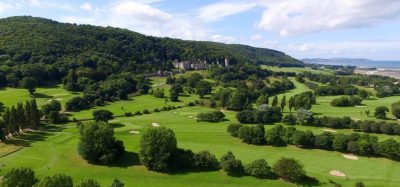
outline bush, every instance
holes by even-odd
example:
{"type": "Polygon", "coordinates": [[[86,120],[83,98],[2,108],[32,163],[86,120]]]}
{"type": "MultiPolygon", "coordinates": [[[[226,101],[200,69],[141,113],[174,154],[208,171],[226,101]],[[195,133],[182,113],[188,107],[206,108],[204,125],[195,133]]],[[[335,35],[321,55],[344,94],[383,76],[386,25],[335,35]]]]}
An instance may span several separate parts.
{"type": "Polygon", "coordinates": [[[155,96],[153,97],[160,98],[164,98],[165,94],[164,94],[163,90],[158,89],[156,90],[155,90],[153,94],[155,96]]]}
{"type": "Polygon", "coordinates": [[[292,114],[290,114],[286,115],[283,119],[282,122],[287,125],[295,125],[297,121],[297,117],[296,116],[292,114]]]}
{"type": "Polygon", "coordinates": [[[393,116],[394,116],[399,119],[400,117],[400,101],[399,101],[397,102],[396,102],[391,105],[391,109],[393,116]]]}
{"type": "Polygon", "coordinates": [[[133,116],[132,112],[125,112],[125,114],[123,114],[127,117],[129,117],[133,116]]]}
{"type": "Polygon", "coordinates": [[[218,170],[220,166],[219,167],[219,163],[216,157],[208,151],[201,151],[199,152],[194,154],[194,161],[193,165],[196,170],[205,171],[207,171],[218,170]]]}
{"type": "Polygon", "coordinates": [[[113,113],[107,110],[97,110],[93,112],[93,116],[95,121],[103,121],[107,122],[108,120],[113,119],[113,113]]]}
{"type": "Polygon", "coordinates": [[[113,180],[113,182],[110,187],[124,187],[125,185],[123,182],[116,178],[116,179],[113,180]]]}
{"type": "Polygon", "coordinates": [[[285,128],[281,125],[276,125],[276,126],[272,128],[266,132],[266,143],[270,145],[277,146],[285,146],[286,144],[286,143],[283,138],[285,133],[285,128]]]}
{"type": "Polygon", "coordinates": [[[159,127],[157,128],[151,128],[144,132],[140,140],[140,149],[139,154],[141,162],[150,170],[159,171],[166,171],[171,168],[169,168],[169,162],[170,158],[173,154],[177,148],[177,144],[174,132],[170,129],[163,127],[159,127]]]}
{"type": "Polygon", "coordinates": [[[197,115],[197,121],[216,122],[219,122],[223,120],[225,117],[224,113],[223,113],[219,111],[212,111],[214,112],[200,113],[197,115]]]}
{"type": "Polygon", "coordinates": [[[361,105],[362,101],[362,98],[358,96],[349,96],[351,97],[345,96],[341,96],[343,97],[336,98],[331,101],[331,105],[333,106],[342,107],[346,107],[358,105],[361,105]]]}
{"type": "Polygon", "coordinates": [[[295,131],[292,138],[293,140],[293,144],[300,147],[305,148],[313,147],[314,145],[314,138],[315,140],[313,133],[310,131],[302,132],[304,131],[295,131]]]}
{"type": "Polygon", "coordinates": [[[196,104],[192,102],[190,102],[189,101],[188,106],[195,106],[196,104]]]}
{"type": "Polygon", "coordinates": [[[273,170],[278,176],[287,181],[294,182],[298,182],[302,180],[306,175],[306,173],[303,168],[303,167],[297,160],[290,158],[281,158],[278,162],[274,164],[273,169],[273,170]]]}
{"type": "Polygon", "coordinates": [[[142,115],[142,112],[140,111],[136,111],[134,115],[142,115]]]}
{"type": "Polygon", "coordinates": [[[315,136],[314,142],[314,146],[317,148],[325,150],[329,150],[332,149],[333,135],[331,133],[325,132],[323,134],[315,136]]]}
{"type": "Polygon", "coordinates": [[[78,187],[100,187],[100,184],[96,181],[92,179],[84,179],[82,182],[75,186],[78,187]]]}
{"type": "Polygon", "coordinates": [[[145,114],[150,114],[149,110],[145,109],[144,109],[142,113],[145,114]]]}
{"type": "Polygon", "coordinates": [[[241,160],[236,159],[232,152],[228,151],[226,154],[221,157],[220,162],[221,167],[228,175],[235,176],[239,176],[243,174],[244,170],[241,160]]]}
{"type": "Polygon", "coordinates": [[[374,115],[377,119],[386,119],[386,113],[389,112],[389,108],[388,108],[384,106],[379,106],[381,107],[377,107],[375,110],[374,115]]]}
{"type": "Polygon", "coordinates": [[[81,156],[86,160],[93,163],[108,164],[116,160],[118,157],[123,155],[125,151],[124,147],[123,142],[115,139],[114,134],[113,128],[105,122],[90,122],[79,126],[79,132],[80,136],[78,146],[78,151],[81,156]]]}
{"type": "Polygon", "coordinates": [[[242,139],[243,142],[251,144],[263,144],[266,142],[265,135],[265,130],[263,125],[259,125],[255,126],[251,126],[253,127],[247,126],[243,126],[239,129],[237,134],[240,139],[242,139]]]}
{"type": "Polygon", "coordinates": [[[56,175],[46,177],[39,182],[35,187],[73,187],[73,181],[71,177],[64,174],[54,174],[56,175]]]}
{"type": "Polygon", "coordinates": [[[6,187],[30,187],[32,186],[38,181],[35,176],[35,172],[32,169],[28,168],[19,168],[15,169],[11,169],[4,177],[5,177],[5,181],[4,183],[6,187]]]}
{"type": "Polygon", "coordinates": [[[239,129],[244,125],[240,124],[230,124],[229,126],[228,124],[227,130],[228,134],[229,132],[231,136],[236,137],[238,136],[238,133],[239,129]]]}
{"type": "Polygon", "coordinates": [[[246,174],[259,178],[272,178],[274,175],[271,168],[264,159],[258,159],[260,160],[256,160],[249,164],[245,166],[245,170],[246,174]]]}
{"type": "Polygon", "coordinates": [[[194,157],[194,153],[190,150],[176,148],[172,153],[169,158],[167,163],[168,167],[167,169],[172,171],[173,170],[191,169],[193,167],[194,157]]]}

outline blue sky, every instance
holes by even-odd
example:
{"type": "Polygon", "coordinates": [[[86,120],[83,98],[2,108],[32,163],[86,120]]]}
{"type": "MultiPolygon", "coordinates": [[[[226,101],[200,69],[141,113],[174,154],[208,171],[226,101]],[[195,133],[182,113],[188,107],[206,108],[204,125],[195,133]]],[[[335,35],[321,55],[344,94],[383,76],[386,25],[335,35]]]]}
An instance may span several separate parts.
{"type": "Polygon", "coordinates": [[[230,43],[237,43],[246,44],[258,47],[270,48],[282,51],[297,58],[329,58],[338,57],[367,58],[379,60],[400,60],[400,0],[394,0],[200,0],[81,0],[0,0],[0,18],[21,15],[29,15],[48,18],[62,22],[68,22],[125,28],[145,34],[154,36],[178,38],[192,40],[203,40],[230,43]]]}

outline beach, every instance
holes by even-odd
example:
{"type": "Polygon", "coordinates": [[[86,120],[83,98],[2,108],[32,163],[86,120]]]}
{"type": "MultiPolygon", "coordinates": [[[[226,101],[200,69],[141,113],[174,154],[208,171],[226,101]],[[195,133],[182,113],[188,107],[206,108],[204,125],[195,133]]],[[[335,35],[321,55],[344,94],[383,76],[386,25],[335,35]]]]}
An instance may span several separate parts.
{"type": "Polygon", "coordinates": [[[382,69],[370,70],[366,70],[358,69],[360,70],[355,70],[355,73],[360,74],[372,75],[376,75],[387,76],[395,78],[400,80],[400,69],[382,69]]]}

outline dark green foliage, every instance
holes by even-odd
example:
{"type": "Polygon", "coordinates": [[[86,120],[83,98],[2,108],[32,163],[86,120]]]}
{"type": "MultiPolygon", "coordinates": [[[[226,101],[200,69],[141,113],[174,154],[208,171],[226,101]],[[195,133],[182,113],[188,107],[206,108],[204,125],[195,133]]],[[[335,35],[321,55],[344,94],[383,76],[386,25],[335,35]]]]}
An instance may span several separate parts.
{"type": "Polygon", "coordinates": [[[316,102],[315,96],[314,96],[313,92],[309,91],[298,94],[296,94],[293,98],[291,102],[289,99],[289,107],[296,109],[296,110],[301,109],[309,110],[312,108],[312,104],[315,104],[316,102]]]}
{"type": "Polygon", "coordinates": [[[391,109],[393,116],[397,117],[395,118],[400,118],[400,101],[399,101],[397,102],[396,102],[391,105],[391,109]]]}
{"type": "Polygon", "coordinates": [[[238,138],[242,139],[243,142],[251,144],[259,144],[257,145],[263,144],[266,142],[265,135],[265,130],[263,125],[258,125],[256,126],[243,126],[239,128],[237,134],[238,138]]]}
{"type": "Polygon", "coordinates": [[[355,185],[355,187],[365,187],[364,183],[362,182],[357,182],[355,185]]]}
{"type": "Polygon", "coordinates": [[[35,172],[32,169],[28,168],[18,168],[16,169],[12,169],[3,177],[5,177],[5,181],[4,183],[6,187],[31,187],[38,181],[35,176],[35,172]]]}
{"type": "Polygon", "coordinates": [[[105,110],[96,110],[94,111],[93,112],[93,116],[95,121],[103,121],[107,122],[109,120],[113,119],[113,113],[111,111],[105,110]]]}
{"type": "Polygon", "coordinates": [[[194,158],[193,159],[194,161],[193,166],[196,170],[203,171],[207,171],[218,170],[220,166],[218,161],[216,157],[208,151],[201,151],[199,152],[194,154],[194,158]]]}
{"type": "Polygon", "coordinates": [[[280,122],[282,120],[282,116],[281,109],[278,107],[270,107],[264,104],[259,106],[257,110],[244,110],[237,113],[236,116],[237,120],[242,123],[247,124],[251,124],[255,123],[264,124],[276,122],[280,122]]]}
{"type": "Polygon", "coordinates": [[[169,168],[169,162],[170,158],[174,153],[177,148],[177,144],[174,132],[170,129],[163,127],[159,127],[157,128],[151,128],[144,132],[140,140],[140,149],[139,154],[141,162],[150,170],[159,171],[166,171],[171,168],[169,168]]]}
{"type": "Polygon", "coordinates": [[[340,107],[347,107],[351,106],[360,105],[362,104],[362,98],[358,96],[349,96],[351,97],[345,96],[341,96],[343,97],[336,98],[332,100],[330,104],[333,106],[340,107]]]}
{"type": "Polygon", "coordinates": [[[230,124],[229,126],[228,124],[227,130],[228,134],[229,132],[231,136],[236,137],[238,136],[238,133],[239,129],[244,125],[240,124],[230,124]]]}
{"type": "Polygon", "coordinates": [[[296,131],[294,132],[292,137],[293,141],[293,144],[300,147],[305,148],[309,148],[314,146],[314,142],[315,138],[313,133],[309,130],[304,132],[302,131],[296,131]]]}
{"type": "Polygon", "coordinates": [[[257,100],[256,102],[257,106],[263,105],[264,104],[268,105],[269,103],[269,99],[268,95],[261,95],[257,100]]]}
{"type": "Polygon", "coordinates": [[[292,114],[289,114],[285,116],[284,117],[282,120],[283,123],[287,125],[295,125],[297,121],[297,117],[296,116],[292,114]]]}
{"type": "Polygon", "coordinates": [[[389,112],[389,108],[384,106],[379,106],[381,107],[377,107],[375,110],[374,115],[377,119],[386,119],[386,113],[389,112]]]}
{"type": "Polygon", "coordinates": [[[36,85],[37,87],[37,82],[35,78],[31,77],[24,77],[20,82],[21,87],[27,89],[31,95],[33,95],[35,91],[36,85]]]}
{"type": "Polygon", "coordinates": [[[125,185],[123,182],[116,178],[117,179],[114,179],[110,187],[124,187],[125,185]]]}
{"type": "Polygon", "coordinates": [[[239,111],[249,108],[250,102],[250,96],[248,92],[249,91],[243,90],[236,90],[231,96],[229,103],[228,109],[232,110],[239,111]]]}
{"type": "Polygon", "coordinates": [[[274,95],[273,100],[271,105],[274,107],[276,107],[278,104],[278,98],[279,97],[275,96],[274,95]]]}
{"type": "Polygon", "coordinates": [[[154,94],[153,92],[154,97],[159,98],[164,98],[165,95],[163,90],[157,88],[154,92],[154,94]]]}
{"type": "Polygon", "coordinates": [[[346,151],[347,149],[347,145],[349,141],[349,137],[345,135],[341,134],[338,134],[334,136],[332,144],[332,149],[338,151],[346,151]]]}
{"type": "Polygon", "coordinates": [[[292,182],[298,182],[302,180],[306,175],[306,173],[304,170],[302,165],[297,160],[290,158],[281,158],[278,162],[274,164],[273,169],[273,170],[278,176],[287,181],[292,182]]]}
{"type": "Polygon", "coordinates": [[[73,181],[71,177],[64,174],[54,174],[56,175],[46,177],[39,182],[35,187],[73,187],[73,181]]]}
{"type": "Polygon", "coordinates": [[[276,126],[270,129],[266,132],[266,141],[268,145],[279,146],[285,146],[286,144],[286,143],[283,138],[285,134],[285,128],[281,125],[276,125],[276,126]]]}
{"type": "Polygon", "coordinates": [[[125,151],[124,146],[122,141],[116,140],[114,136],[114,132],[112,126],[111,126],[105,122],[90,122],[79,126],[79,130],[80,136],[78,146],[78,151],[81,156],[88,161],[94,163],[105,164],[103,165],[109,164],[116,160],[119,157],[124,154],[125,151]]]}
{"type": "Polygon", "coordinates": [[[173,170],[177,171],[182,170],[189,169],[193,168],[194,158],[194,153],[190,150],[183,149],[179,148],[176,148],[172,153],[167,162],[168,170],[173,170]]]}
{"type": "Polygon", "coordinates": [[[212,86],[210,82],[201,80],[202,81],[200,81],[195,84],[195,88],[196,92],[200,97],[201,98],[202,98],[206,95],[210,94],[212,90],[212,86]]]}
{"type": "Polygon", "coordinates": [[[220,162],[221,167],[228,175],[235,176],[239,176],[243,174],[244,173],[244,169],[241,160],[236,159],[232,152],[229,151],[224,155],[221,157],[220,162]]]}
{"type": "Polygon", "coordinates": [[[258,159],[260,160],[256,160],[249,164],[245,166],[245,170],[246,174],[250,175],[255,177],[264,179],[265,178],[272,178],[274,175],[271,168],[268,164],[265,159],[258,159]]]}
{"type": "Polygon", "coordinates": [[[400,149],[400,145],[395,140],[391,139],[388,139],[384,141],[379,143],[379,150],[380,154],[388,158],[394,159],[395,160],[399,160],[400,158],[400,152],[399,154],[400,149]]]}
{"type": "Polygon", "coordinates": [[[212,111],[214,112],[199,113],[197,116],[197,121],[215,122],[219,122],[223,120],[225,117],[224,113],[223,113],[219,111],[212,111]]]}
{"type": "Polygon", "coordinates": [[[301,124],[302,125],[306,125],[312,123],[313,119],[314,121],[313,113],[307,110],[301,108],[300,110],[299,108],[296,112],[297,123],[301,124]]]}
{"type": "Polygon", "coordinates": [[[317,148],[325,150],[331,150],[332,148],[333,138],[333,134],[332,134],[328,132],[324,132],[323,134],[315,136],[314,142],[314,146],[317,148]]]}
{"type": "Polygon", "coordinates": [[[284,138],[283,136],[284,141],[288,144],[294,144],[293,141],[293,136],[296,131],[297,131],[296,128],[292,127],[288,127],[287,129],[286,127],[284,138]]]}
{"type": "Polygon", "coordinates": [[[100,185],[96,180],[90,179],[85,179],[77,185],[74,187],[100,187],[100,185]]]}

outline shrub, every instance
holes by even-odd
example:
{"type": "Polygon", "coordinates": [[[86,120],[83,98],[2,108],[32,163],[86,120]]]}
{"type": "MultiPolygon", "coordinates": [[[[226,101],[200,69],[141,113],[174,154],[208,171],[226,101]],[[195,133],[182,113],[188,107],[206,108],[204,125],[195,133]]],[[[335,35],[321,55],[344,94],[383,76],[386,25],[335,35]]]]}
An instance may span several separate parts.
{"type": "Polygon", "coordinates": [[[265,159],[258,159],[260,160],[256,160],[249,164],[245,166],[245,170],[246,174],[259,178],[271,178],[273,177],[273,173],[271,168],[267,163],[265,159]]]}
{"type": "Polygon", "coordinates": [[[97,110],[93,112],[93,116],[96,122],[97,121],[106,121],[106,122],[111,119],[113,119],[113,113],[107,110],[97,110]]]}
{"type": "Polygon", "coordinates": [[[240,139],[242,139],[243,142],[251,144],[263,144],[266,142],[265,135],[265,130],[263,125],[259,125],[255,126],[251,126],[253,127],[247,126],[243,126],[239,129],[237,134],[240,139]]]}
{"type": "Polygon", "coordinates": [[[56,175],[46,177],[39,182],[35,187],[73,187],[73,182],[71,177],[64,174],[54,174],[56,175]]]}
{"type": "Polygon", "coordinates": [[[153,94],[155,96],[153,97],[160,98],[164,98],[165,95],[163,91],[164,90],[156,89],[153,94]]]}
{"type": "Polygon", "coordinates": [[[283,126],[281,125],[276,125],[276,126],[272,128],[266,132],[266,140],[267,144],[275,146],[285,146],[286,144],[286,143],[283,139],[284,133],[285,135],[285,130],[283,126]]]}
{"type": "Polygon", "coordinates": [[[400,101],[399,101],[397,102],[396,102],[391,105],[391,109],[393,116],[397,117],[395,118],[400,118],[400,101]]]}
{"type": "Polygon", "coordinates": [[[241,160],[236,159],[232,152],[228,151],[226,154],[221,157],[220,162],[221,167],[228,175],[235,176],[242,175],[244,171],[241,160]]]}
{"type": "Polygon", "coordinates": [[[292,182],[298,182],[303,179],[306,175],[306,173],[303,168],[303,167],[297,160],[290,158],[281,158],[278,162],[274,164],[273,169],[274,172],[280,177],[285,180],[292,182]]]}
{"type": "Polygon", "coordinates": [[[167,165],[168,165],[168,170],[176,170],[189,169],[193,167],[194,157],[194,153],[190,150],[183,149],[179,148],[176,148],[169,157],[167,165]]]}
{"type": "Polygon", "coordinates": [[[145,109],[144,109],[142,113],[145,114],[150,114],[149,110],[145,109]]]}
{"type": "Polygon", "coordinates": [[[133,116],[132,112],[126,112],[123,114],[127,117],[129,117],[133,116]]]}
{"type": "Polygon", "coordinates": [[[116,178],[117,179],[114,179],[110,187],[124,187],[125,185],[123,182],[116,178]]]}
{"type": "Polygon", "coordinates": [[[225,118],[225,116],[222,112],[218,111],[212,111],[214,112],[200,113],[197,115],[197,121],[216,122],[220,122],[221,121],[225,118]]]}
{"type": "Polygon", "coordinates": [[[313,146],[314,144],[314,138],[315,140],[313,133],[310,131],[302,132],[304,131],[295,131],[292,138],[293,140],[293,144],[299,146],[299,147],[308,148],[313,146]]]}
{"type": "Polygon", "coordinates": [[[297,121],[297,117],[296,116],[292,114],[290,114],[286,115],[283,119],[282,122],[287,125],[295,125],[297,121]]]}
{"type": "Polygon", "coordinates": [[[244,125],[240,124],[230,124],[229,126],[228,124],[227,130],[228,134],[229,132],[231,136],[236,137],[238,136],[238,133],[239,129],[244,125]]]}
{"type": "Polygon", "coordinates": [[[195,169],[202,171],[207,171],[218,170],[220,166],[219,167],[219,163],[216,157],[208,151],[201,151],[199,152],[194,154],[194,161],[193,165],[195,169]]]}
{"type": "Polygon", "coordinates": [[[140,140],[140,149],[139,154],[141,162],[150,170],[159,171],[167,171],[169,168],[168,162],[171,156],[177,148],[177,144],[174,132],[170,129],[163,127],[156,128],[151,128],[144,132],[140,140]]]}
{"type": "Polygon", "coordinates": [[[4,183],[6,187],[28,187],[32,186],[38,181],[35,176],[35,172],[32,169],[28,168],[15,168],[17,169],[12,169],[3,177],[5,177],[5,181],[4,183]]]}
{"type": "Polygon", "coordinates": [[[358,96],[349,96],[351,97],[345,96],[341,96],[343,97],[336,98],[331,101],[331,105],[333,106],[342,107],[346,107],[358,105],[361,105],[362,101],[362,98],[358,96]]]}
{"type": "Polygon", "coordinates": [[[192,102],[190,102],[189,101],[188,106],[195,106],[196,104],[192,102]]]}
{"type": "Polygon", "coordinates": [[[90,122],[79,126],[79,132],[80,136],[78,146],[78,151],[81,156],[86,160],[90,162],[95,163],[108,164],[116,160],[119,156],[123,155],[125,151],[124,147],[123,142],[115,139],[114,134],[113,128],[105,122],[90,122]]]}
{"type": "Polygon", "coordinates": [[[156,108],[152,111],[155,112],[157,112],[155,113],[160,112],[160,109],[156,108]]]}
{"type": "Polygon", "coordinates": [[[386,113],[389,112],[389,108],[388,108],[384,106],[379,106],[381,107],[377,107],[375,110],[374,115],[377,119],[386,119],[386,113]]]}
{"type": "Polygon", "coordinates": [[[331,133],[325,132],[323,134],[315,136],[314,142],[314,146],[317,148],[321,149],[328,150],[332,149],[333,135],[331,133]]]}
{"type": "Polygon", "coordinates": [[[141,111],[137,111],[136,110],[135,115],[142,115],[142,112],[141,111]]]}

